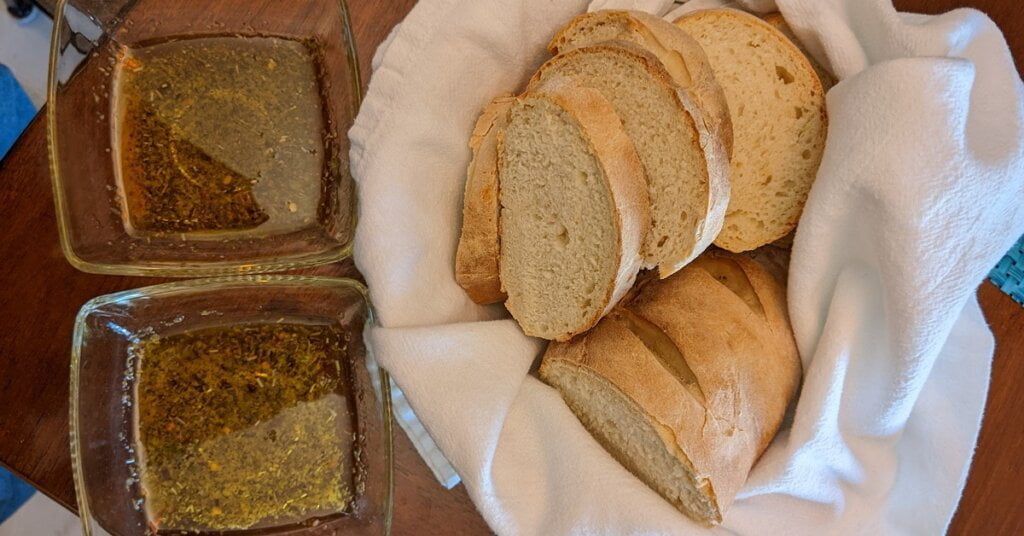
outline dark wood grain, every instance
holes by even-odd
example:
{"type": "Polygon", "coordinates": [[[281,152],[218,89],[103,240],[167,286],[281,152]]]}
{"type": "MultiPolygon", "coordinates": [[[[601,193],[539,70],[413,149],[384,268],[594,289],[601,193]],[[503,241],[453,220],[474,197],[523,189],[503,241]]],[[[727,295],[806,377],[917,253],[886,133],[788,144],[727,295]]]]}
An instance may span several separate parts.
{"type": "MultiPolygon", "coordinates": [[[[74,314],[82,303],[97,295],[145,285],[157,280],[88,275],[75,270],[63,259],[58,243],[49,182],[44,124],[39,116],[0,165],[0,204],[7,212],[0,233],[0,462],[73,511],[75,501],[70,469],[67,413],[69,348],[74,314]]],[[[961,504],[950,528],[950,534],[1024,534],[1024,460],[1017,454],[1024,445],[1024,427],[1019,426],[1019,416],[1024,414],[1024,398],[1016,394],[1018,384],[1024,379],[1024,310],[986,282],[978,294],[997,341],[988,405],[973,465],[961,504]]],[[[461,487],[449,492],[438,485],[403,433],[399,432],[396,443],[397,484],[394,534],[489,534],[488,529],[461,487]]],[[[370,57],[389,31],[411,8],[415,0],[349,0],[365,86],[369,78],[370,57]]],[[[902,10],[934,14],[970,4],[983,10],[998,23],[1006,35],[1020,69],[1024,55],[1024,13],[1017,0],[900,0],[895,3],[902,10]]],[[[324,274],[357,275],[350,262],[314,270],[324,274]]],[[[189,8],[191,0],[179,0],[183,10],[189,8]]],[[[75,0],[84,4],[104,0],[75,0]]],[[[41,0],[44,7],[53,0],[41,0]]]]}
{"type": "Polygon", "coordinates": [[[1019,423],[1024,411],[1024,397],[1020,396],[1020,384],[1024,377],[1024,308],[1014,302],[993,285],[987,283],[979,290],[979,300],[997,341],[984,420],[966,488],[949,530],[950,535],[1005,535],[1024,534],[1024,465],[1020,453],[1024,447],[1024,427],[1019,423]]]}

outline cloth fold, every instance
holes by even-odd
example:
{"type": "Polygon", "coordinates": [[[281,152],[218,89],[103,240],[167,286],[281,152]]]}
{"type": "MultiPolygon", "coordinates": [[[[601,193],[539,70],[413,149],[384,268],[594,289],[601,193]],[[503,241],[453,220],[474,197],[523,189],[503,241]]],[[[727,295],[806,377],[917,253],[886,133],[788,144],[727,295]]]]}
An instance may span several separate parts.
{"type": "MultiPolygon", "coordinates": [[[[718,534],[933,534],[945,531],[967,475],[987,390],[994,341],[973,295],[988,270],[1024,231],[1024,90],[999,29],[979,11],[959,10],[935,17],[897,13],[885,0],[760,0],[740,3],[754,11],[779,9],[814,55],[842,79],[828,94],[830,125],[824,158],[794,241],[789,290],[790,312],[805,368],[804,383],[791,428],[782,431],[756,466],[718,534]]],[[[515,92],[547,56],[543,46],[561,25],[590,6],[584,0],[421,0],[377,57],[368,95],[350,133],[352,169],[359,186],[361,220],[356,235],[355,261],[367,280],[380,324],[368,334],[376,358],[387,367],[430,434],[464,480],[470,497],[498,534],[705,534],[622,468],[587,434],[556,393],[529,374],[544,343],[525,337],[499,307],[476,307],[455,283],[453,273],[470,132],[479,110],[498,92],[515,92]]],[[[666,1],[614,1],[666,15],[666,1]]]]}

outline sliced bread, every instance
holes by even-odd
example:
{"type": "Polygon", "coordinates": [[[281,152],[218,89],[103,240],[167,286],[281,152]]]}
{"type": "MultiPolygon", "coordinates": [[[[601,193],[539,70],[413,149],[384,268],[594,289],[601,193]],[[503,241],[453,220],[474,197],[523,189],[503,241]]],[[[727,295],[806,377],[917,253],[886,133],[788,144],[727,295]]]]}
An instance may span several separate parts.
{"type": "Polygon", "coordinates": [[[501,284],[508,297],[505,305],[527,335],[563,341],[590,328],[628,292],[640,267],[640,249],[650,224],[650,206],[642,168],[633,146],[611,104],[597,91],[575,85],[570,79],[552,79],[517,100],[509,112],[508,126],[499,136],[500,260],[499,265],[501,284]]]}
{"type": "Polygon", "coordinates": [[[646,284],[628,303],[624,302],[589,332],[566,343],[553,343],[548,347],[540,369],[540,378],[556,388],[583,424],[617,460],[686,515],[707,526],[718,524],[752,467],[777,432],[801,379],[801,365],[787,316],[782,286],[753,261],[738,255],[716,252],[703,255],[671,278],[646,284]]]}
{"type": "Polygon", "coordinates": [[[704,51],[696,41],[682,30],[661,18],[641,11],[601,10],[578,16],[561,29],[548,45],[548,50],[554,55],[579,47],[610,41],[623,41],[635,44],[654,54],[661,62],[673,80],[701,108],[705,125],[711,133],[722,141],[728,154],[732,149],[732,124],[724,92],[716,80],[704,51]]]}
{"type": "Polygon", "coordinates": [[[837,81],[834,75],[811,55],[792,30],[785,20],[781,13],[775,12],[761,16],[762,18],[786,36],[795,45],[801,50],[817,74],[820,82],[825,93],[835,85],[837,81]]]}
{"type": "Polygon", "coordinates": [[[472,153],[472,159],[468,168],[464,195],[462,228],[455,259],[455,279],[471,299],[478,304],[488,304],[503,301],[505,296],[501,289],[499,277],[499,219],[497,145],[498,134],[507,124],[508,111],[514,101],[511,95],[503,95],[496,98],[483,110],[472,133],[469,143],[472,153]]]}
{"type": "Polygon", "coordinates": [[[652,226],[642,249],[645,268],[657,267],[661,277],[669,276],[694,258],[712,242],[720,230],[729,196],[728,162],[722,141],[705,127],[701,110],[675,82],[655,55],[631,43],[619,41],[574,48],[560,54],[543,65],[530,82],[530,88],[538,88],[554,77],[569,77],[581,85],[598,90],[614,107],[643,164],[651,206],[652,226]]]}
{"type": "Polygon", "coordinates": [[[733,9],[700,10],[685,15],[675,22],[702,45],[718,80],[724,89],[732,117],[734,145],[730,178],[732,191],[724,226],[715,243],[725,249],[736,252],[747,251],[781,238],[795,228],[820,163],[827,133],[827,122],[824,95],[820,81],[803,53],[784,35],[769,24],[752,15],[733,9]]]}

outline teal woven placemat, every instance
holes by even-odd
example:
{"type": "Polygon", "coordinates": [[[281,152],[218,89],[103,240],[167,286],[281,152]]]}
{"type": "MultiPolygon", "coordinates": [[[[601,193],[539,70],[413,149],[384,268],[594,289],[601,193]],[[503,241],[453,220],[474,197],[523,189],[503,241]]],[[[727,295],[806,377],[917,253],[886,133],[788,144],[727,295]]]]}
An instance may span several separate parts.
{"type": "Polygon", "coordinates": [[[1024,305],[1024,236],[1022,236],[1001,261],[997,265],[989,275],[991,281],[1004,292],[1020,304],[1024,305]]]}

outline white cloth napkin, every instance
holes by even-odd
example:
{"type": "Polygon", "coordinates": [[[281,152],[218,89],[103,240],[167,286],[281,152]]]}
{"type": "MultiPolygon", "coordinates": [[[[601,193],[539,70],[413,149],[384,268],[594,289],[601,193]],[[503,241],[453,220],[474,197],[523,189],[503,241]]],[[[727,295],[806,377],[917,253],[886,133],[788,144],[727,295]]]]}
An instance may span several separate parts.
{"type": "MultiPolygon", "coordinates": [[[[987,390],[993,342],[973,294],[979,282],[1024,228],[1024,90],[999,30],[982,13],[961,9],[936,18],[897,14],[886,0],[778,0],[779,8],[818,58],[830,64],[842,81],[828,93],[830,128],[824,159],[795,239],[789,291],[790,311],[806,372],[792,429],[782,431],[756,467],[716,534],[940,534],[950,521],[967,474],[987,390]]],[[[528,373],[544,345],[523,335],[500,307],[474,306],[452,277],[470,132],[478,112],[497,92],[516,91],[546,56],[543,45],[566,20],[588,8],[586,0],[421,0],[379,55],[366,100],[351,132],[351,159],[362,205],[354,258],[368,282],[380,325],[368,334],[375,355],[392,374],[431,435],[464,480],[468,492],[492,528],[500,534],[705,534],[622,468],[593,441],[556,394],[528,373]]],[[[666,3],[637,0],[633,5],[664,11],[666,3]]],[[[748,8],[771,9],[771,0],[745,3],[748,8]]]]}

